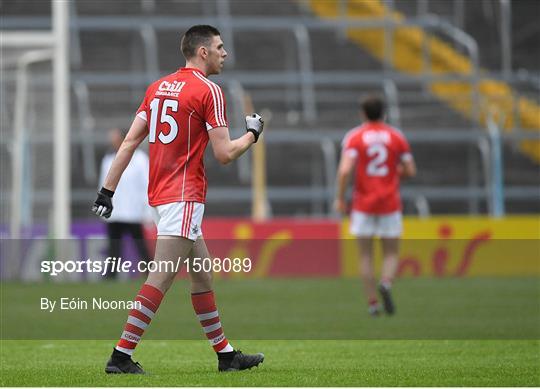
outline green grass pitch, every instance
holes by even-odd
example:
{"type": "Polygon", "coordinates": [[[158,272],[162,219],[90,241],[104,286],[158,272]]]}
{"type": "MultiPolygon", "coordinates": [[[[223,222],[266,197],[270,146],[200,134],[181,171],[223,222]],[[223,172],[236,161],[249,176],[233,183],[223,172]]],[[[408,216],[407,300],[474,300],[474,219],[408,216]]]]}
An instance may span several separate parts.
{"type": "Polygon", "coordinates": [[[2,347],[2,386],[9,386],[536,386],[540,385],[538,361],[539,341],[374,341],[238,341],[235,346],[250,350],[263,350],[266,354],[266,361],[259,367],[248,371],[224,374],[217,372],[215,358],[205,341],[147,341],[140,344],[136,359],[140,361],[149,374],[145,376],[107,376],[102,371],[112,343],[111,341],[4,341],[2,347]]]}
{"type": "Polygon", "coordinates": [[[42,284],[3,283],[1,287],[1,322],[0,364],[1,386],[540,386],[540,289],[538,279],[473,278],[469,279],[401,279],[394,288],[398,311],[396,317],[368,317],[359,281],[337,279],[223,280],[216,283],[219,308],[226,335],[234,346],[246,352],[265,352],[265,362],[258,368],[243,372],[218,374],[215,358],[191,309],[186,281],[179,281],[167,295],[157,315],[133,357],[150,373],[145,376],[108,376],[103,373],[104,365],[126,318],[126,311],[79,311],[46,313],[39,310],[39,298],[102,296],[107,298],[132,299],[141,282],[90,284],[86,283],[42,284]]]}

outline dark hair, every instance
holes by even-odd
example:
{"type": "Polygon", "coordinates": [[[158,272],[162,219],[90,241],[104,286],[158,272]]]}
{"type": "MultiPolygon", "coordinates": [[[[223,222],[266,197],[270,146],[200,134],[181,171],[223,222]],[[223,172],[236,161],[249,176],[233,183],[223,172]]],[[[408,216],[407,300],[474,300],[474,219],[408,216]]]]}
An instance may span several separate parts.
{"type": "Polygon", "coordinates": [[[372,95],[363,99],[361,105],[363,111],[367,119],[371,121],[375,121],[383,119],[384,114],[386,109],[386,105],[383,99],[376,95],[372,95]]]}
{"type": "Polygon", "coordinates": [[[183,36],[181,40],[181,50],[186,60],[188,60],[195,56],[197,49],[201,46],[208,45],[212,37],[221,35],[219,31],[215,27],[208,25],[195,25],[188,29],[183,36]]]}

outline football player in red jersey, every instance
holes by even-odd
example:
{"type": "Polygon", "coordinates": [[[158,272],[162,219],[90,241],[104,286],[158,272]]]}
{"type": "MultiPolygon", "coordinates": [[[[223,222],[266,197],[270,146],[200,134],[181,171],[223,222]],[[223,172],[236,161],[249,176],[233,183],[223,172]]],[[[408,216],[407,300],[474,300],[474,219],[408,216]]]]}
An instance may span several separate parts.
{"type": "MultiPolygon", "coordinates": [[[[227,120],[225,99],[221,88],[206,77],[221,72],[227,54],[218,29],[207,25],[198,25],[190,28],[182,37],[181,50],[186,60],[186,66],[156,81],[149,86],[128,133],[115,157],[92,209],[99,216],[108,218],[113,210],[112,199],[118,183],[136,148],[147,136],[149,143],[149,180],[148,193],[149,203],[153,208],[158,236],[155,253],[155,262],[190,258],[210,258],[201,230],[207,186],[203,158],[206,147],[209,141],[215,156],[223,165],[237,159],[258,139],[263,130],[263,120],[257,113],[246,117],[246,134],[234,140],[230,139],[227,120]]],[[[140,374],[145,373],[138,363],[133,362],[131,356],[158,308],[164,295],[173,283],[176,273],[168,267],[169,271],[151,272],[135,299],[137,308],[130,311],[124,330],[105,368],[106,373],[127,373],[140,374]]],[[[210,343],[217,354],[219,371],[245,370],[260,364],[264,358],[263,354],[247,355],[235,350],[224,335],[215,301],[213,290],[212,272],[194,272],[188,271],[191,282],[191,298],[194,310],[210,343]]]]}
{"type": "Polygon", "coordinates": [[[352,206],[350,217],[350,232],[359,239],[361,258],[361,269],[370,315],[379,315],[379,308],[373,262],[373,238],[377,236],[381,238],[383,253],[383,266],[381,280],[378,288],[382,298],[385,311],[389,314],[396,312],[390,291],[397,267],[399,242],[402,231],[401,201],[399,191],[400,178],[414,177],[416,173],[416,166],[408,143],[401,131],[384,123],[385,102],[380,98],[372,95],[362,102],[362,109],[366,122],[349,131],[344,139],[341,159],[337,175],[337,191],[334,206],[339,213],[346,214],[345,192],[350,177],[355,171],[352,206]]]}

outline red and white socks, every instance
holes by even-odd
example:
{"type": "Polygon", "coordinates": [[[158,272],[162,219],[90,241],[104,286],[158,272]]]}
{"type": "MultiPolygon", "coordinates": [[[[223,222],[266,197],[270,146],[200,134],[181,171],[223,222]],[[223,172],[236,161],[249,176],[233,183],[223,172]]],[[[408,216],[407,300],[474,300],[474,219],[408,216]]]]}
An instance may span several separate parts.
{"type": "MultiPolygon", "coordinates": [[[[160,305],[164,295],[160,290],[148,284],[143,284],[135,299],[139,304],[129,312],[128,318],[120,339],[115,347],[116,351],[131,356],[140,341],[143,334],[153,318],[160,305]]],[[[206,335],[215,352],[220,353],[227,353],[235,351],[224,335],[216,305],[213,291],[206,291],[208,292],[194,293],[191,297],[193,306],[196,313],[206,335]]]]}
{"type": "Polygon", "coordinates": [[[148,284],[143,284],[134,301],[139,302],[138,307],[130,310],[128,318],[120,339],[115,348],[116,350],[131,356],[140,340],[146,328],[150,323],[160,305],[164,295],[160,290],[148,284]]]}
{"type": "Polygon", "coordinates": [[[216,307],[214,294],[212,290],[207,292],[195,293],[191,295],[192,304],[200,322],[204,332],[215,352],[220,353],[226,353],[234,351],[233,347],[229,343],[224,334],[221,324],[218,311],[216,307]]]}
{"type": "Polygon", "coordinates": [[[368,299],[368,311],[370,315],[376,315],[379,313],[380,307],[378,300],[376,297],[372,297],[368,299]]]}

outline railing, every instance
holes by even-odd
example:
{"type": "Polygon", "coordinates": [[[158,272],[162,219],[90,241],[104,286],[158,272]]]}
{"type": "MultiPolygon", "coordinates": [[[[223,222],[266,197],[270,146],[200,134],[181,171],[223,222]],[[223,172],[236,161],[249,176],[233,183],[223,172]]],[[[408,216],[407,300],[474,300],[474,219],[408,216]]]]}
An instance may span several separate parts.
{"type": "Polygon", "coordinates": [[[19,57],[17,65],[17,79],[15,97],[14,132],[12,148],[12,178],[13,182],[11,196],[10,232],[12,237],[18,238],[21,225],[29,225],[32,218],[31,196],[33,192],[26,189],[31,186],[32,177],[30,167],[30,162],[28,157],[27,146],[30,141],[27,135],[28,121],[27,123],[28,86],[29,70],[31,65],[41,62],[47,61],[52,61],[54,54],[53,49],[42,49],[29,51],[19,57]]]}
{"type": "Polygon", "coordinates": [[[216,2],[217,16],[220,22],[219,24],[222,26],[222,32],[224,41],[227,42],[228,61],[231,66],[235,66],[236,59],[235,46],[233,30],[233,22],[231,19],[230,8],[230,4],[229,0],[222,0],[216,2]]]}
{"type": "MultiPolygon", "coordinates": [[[[78,17],[72,20],[72,29],[78,31],[115,30],[133,30],[140,31],[145,53],[145,72],[126,74],[75,72],[75,91],[83,118],[79,124],[81,128],[80,136],[74,136],[74,143],[83,143],[86,178],[95,176],[88,164],[95,164],[94,146],[105,141],[89,137],[92,120],[85,88],[89,85],[135,85],[144,86],[159,73],[156,31],[182,28],[201,23],[224,26],[224,35],[228,35],[229,56],[234,58],[234,40],[233,30],[266,30],[279,29],[292,31],[298,50],[299,70],[272,72],[228,72],[226,82],[231,91],[238,87],[279,85],[288,87],[292,85],[299,86],[305,121],[313,123],[317,117],[314,86],[335,85],[380,85],[381,72],[339,72],[314,72],[312,66],[309,31],[313,29],[327,29],[344,31],[348,28],[385,28],[387,38],[391,29],[406,26],[418,26],[443,32],[452,40],[466,48],[473,67],[472,75],[460,75],[456,74],[409,76],[393,72],[388,66],[384,75],[383,90],[389,103],[389,116],[392,124],[399,125],[400,120],[399,103],[396,85],[410,85],[446,80],[465,80],[477,85],[479,76],[478,49],[476,42],[468,35],[448,22],[432,15],[425,15],[401,22],[388,19],[378,20],[358,20],[343,18],[335,20],[320,20],[302,17],[282,17],[278,19],[269,17],[237,17],[231,24],[227,0],[221,3],[217,17],[192,18],[154,16],[150,13],[155,4],[153,0],[142,0],[148,9],[145,16],[115,17],[108,16],[92,17],[78,17]]],[[[405,187],[404,198],[414,201],[420,214],[429,214],[429,200],[446,199],[469,199],[474,203],[486,198],[493,213],[499,212],[501,198],[537,198],[537,192],[519,187],[509,187],[497,194],[493,170],[496,165],[494,155],[497,144],[487,139],[485,134],[472,133],[465,136],[443,132],[430,134],[430,141],[442,141],[459,142],[476,145],[483,154],[485,188],[472,187],[436,188],[405,187]]],[[[314,142],[319,144],[324,159],[324,170],[320,186],[300,189],[295,187],[287,188],[270,187],[268,195],[271,201],[300,201],[308,199],[320,202],[330,211],[333,192],[333,175],[337,160],[335,146],[343,134],[331,134],[327,131],[317,133],[318,138],[307,139],[305,133],[292,133],[288,131],[282,140],[278,129],[265,135],[268,144],[275,144],[281,142],[314,142]]],[[[21,18],[7,18],[2,22],[5,28],[51,26],[48,18],[25,17],[21,18]]],[[[221,187],[213,190],[209,198],[235,193],[230,200],[249,201],[249,194],[246,190],[221,187]]],[[[249,162],[247,158],[245,163],[240,163],[239,176],[245,180],[249,173],[249,162]]],[[[503,79],[521,79],[519,75],[509,72],[506,64],[500,74],[503,79]]],[[[416,135],[409,131],[408,135],[412,143],[425,141],[424,133],[416,135]]],[[[391,46],[385,46],[385,63],[391,63],[391,46]]],[[[38,190],[35,201],[44,201],[51,198],[38,190]]],[[[244,116],[235,108],[237,130],[244,116]]],[[[424,64],[429,62],[429,46],[425,43],[424,64]]],[[[74,192],[73,201],[81,199],[87,192],[74,192]]],[[[425,6],[427,14],[427,1],[417,0],[420,7],[425,6]]],[[[462,0],[455,0],[457,10],[463,6],[462,0]]],[[[389,39],[385,39],[387,45],[393,44],[389,39]]],[[[502,136],[515,141],[516,137],[502,136]]],[[[501,0],[501,7],[505,6],[505,0],[501,0]]]]}
{"type": "MultiPolygon", "coordinates": [[[[478,181],[468,185],[441,187],[436,187],[405,184],[402,191],[403,199],[414,204],[420,216],[424,216],[430,214],[431,202],[454,200],[472,202],[486,201],[491,215],[502,215],[500,206],[495,201],[518,199],[527,200],[537,200],[539,196],[538,188],[525,186],[507,186],[504,191],[497,191],[501,181],[492,179],[502,172],[495,149],[484,130],[466,132],[455,129],[432,131],[427,138],[425,131],[408,131],[407,136],[414,149],[414,144],[441,144],[472,145],[479,150],[482,159],[483,184],[478,181]]],[[[272,132],[265,133],[265,141],[269,147],[275,147],[281,144],[318,145],[323,157],[322,162],[323,168],[317,185],[313,186],[268,186],[268,198],[271,203],[302,203],[311,202],[316,209],[323,210],[322,214],[327,215],[332,213],[331,205],[334,194],[334,184],[337,161],[337,151],[343,134],[323,129],[314,129],[309,132],[284,130],[272,128],[272,132]]],[[[235,187],[220,186],[212,188],[208,195],[208,202],[247,203],[251,201],[250,189],[235,187]]],[[[89,189],[73,190],[72,203],[85,205],[94,195],[95,187],[89,189]]],[[[35,204],[46,204],[50,202],[51,194],[49,190],[36,190],[33,194],[35,204]]],[[[513,134],[501,134],[501,139],[516,142],[523,139],[540,139],[539,135],[529,133],[526,137],[513,134]]],[[[45,134],[37,134],[31,140],[32,144],[50,144],[50,138],[45,134]]],[[[86,141],[83,131],[76,131],[72,139],[73,144],[82,144],[86,141]]],[[[90,139],[94,145],[105,146],[108,140],[97,137],[90,139]]],[[[1,143],[5,145],[9,143],[7,139],[2,139],[1,143]]]]}
{"type": "Polygon", "coordinates": [[[401,127],[401,118],[399,102],[398,91],[396,84],[393,80],[386,78],[383,81],[383,89],[386,99],[388,106],[388,120],[390,124],[397,127],[401,127]]]}
{"type": "MultiPolygon", "coordinates": [[[[269,17],[236,17],[234,24],[229,23],[228,8],[226,2],[219,2],[218,17],[190,18],[145,15],[144,17],[130,16],[129,18],[109,16],[93,17],[79,17],[71,24],[78,29],[89,30],[107,29],[112,30],[139,30],[138,26],[143,25],[142,34],[147,36],[149,31],[184,28],[197,23],[211,23],[226,26],[225,32],[233,39],[234,35],[229,30],[248,30],[289,29],[293,31],[298,47],[300,70],[295,76],[301,81],[302,95],[302,102],[306,121],[311,121],[316,113],[313,109],[313,85],[310,81],[312,73],[309,46],[309,35],[303,32],[313,29],[328,29],[343,30],[348,27],[361,28],[369,28],[378,27],[385,28],[385,36],[390,36],[388,30],[403,26],[418,26],[443,32],[453,41],[467,48],[473,67],[472,77],[465,78],[475,84],[478,79],[478,51],[476,42],[468,35],[445,20],[432,15],[427,15],[427,4],[420,13],[420,17],[398,22],[390,19],[374,20],[357,20],[345,18],[334,20],[320,20],[302,17],[298,18],[282,17],[278,19],[269,17]],[[140,18],[140,24],[136,21],[140,18]]],[[[28,25],[47,26],[48,18],[33,17],[31,18],[10,18],[5,20],[5,27],[10,29],[14,25],[24,26],[28,25]]],[[[151,64],[156,58],[153,51],[156,46],[155,40],[143,37],[145,48],[146,63],[151,64]]],[[[509,76],[506,67],[500,77],[517,79],[521,81],[530,80],[537,86],[534,76],[520,75],[509,76]]],[[[424,62],[429,63],[429,52],[424,50],[424,62]]],[[[391,51],[386,46],[384,55],[389,56],[391,51]]],[[[234,48],[234,40],[226,43],[234,48]]],[[[390,58],[386,58],[385,64],[391,62],[390,58]]],[[[501,7],[505,6],[505,1],[501,0],[501,7]]],[[[418,4],[423,4],[422,0],[418,0],[418,4]]],[[[386,39],[387,44],[391,44],[390,40],[386,39]]]]}
{"type": "Polygon", "coordinates": [[[55,173],[52,178],[53,184],[53,196],[55,200],[51,205],[53,225],[52,234],[57,238],[61,239],[67,237],[71,218],[69,175],[69,137],[70,117],[69,78],[68,39],[69,11],[66,3],[58,2],[53,2],[51,6],[52,16],[50,23],[52,27],[49,31],[33,32],[24,31],[10,32],[3,31],[0,46],[4,47],[27,48],[34,48],[41,47],[45,50],[28,51],[17,59],[17,73],[15,115],[13,127],[14,147],[12,155],[12,163],[13,167],[12,176],[13,181],[10,218],[10,225],[11,235],[14,239],[19,237],[23,211],[24,196],[32,195],[23,191],[25,185],[24,181],[29,179],[31,175],[25,172],[26,140],[26,106],[29,92],[28,83],[28,68],[33,63],[52,60],[53,68],[52,76],[53,82],[53,132],[55,140],[61,139],[65,142],[53,142],[53,159],[55,167],[55,173]]]}
{"type": "Polygon", "coordinates": [[[89,92],[88,85],[82,81],[78,80],[73,83],[73,89],[76,99],[77,108],[79,117],[79,126],[83,139],[82,143],[83,171],[84,178],[87,183],[96,183],[98,178],[96,170],[97,161],[96,158],[96,151],[91,139],[95,137],[95,120],[91,112],[89,92]]]}
{"type": "Polygon", "coordinates": [[[487,130],[490,148],[490,158],[488,166],[489,172],[489,185],[487,185],[490,189],[490,195],[488,203],[491,215],[498,217],[504,216],[505,211],[504,198],[504,182],[503,159],[501,131],[498,125],[494,120],[493,115],[490,114],[487,122],[487,130]]]}
{"type": "MultiPolygon", "coordinates": [[[[304,17],[282,17],[278,18],[266,17],[236,17],[233,24],[226,24],[227,29],[231,28],[238,31],[250,30],[255,31],[263,31],[276,29],[292,31],[298,47],[300,70],[296,75],[302,87],[302,102],[306,121],[311,121],[316,113],[313,107],[313,83],[310,82],[312,74],[311,59],[308,30],[319,29],[343,30],[347,28],[384,28],[388,31],[397,27],[416,26],[438,30],[447,34],[449,38],[467,48],[474,68],[472,81],[477,80],[478,70],[478,58],[477,47],[471,37],[444,20],[432,15],[398,22],[389,18],[374,20],[361,20],[344,18],[336,20],[321,20],[304,17]]],[[[77,29],[89,31],[96,30],[132,30],[139,31],[140,26],[150,26],[155,30],[165,30],[186,28],[194,24],[211,24],[220,25],[228,20],[227,13],[223,11],[219,17],[197,18],[158,16],[136,16],[124,17],[106,16],[94,17],[86,16],[77,18],[73,24],[77,29]]],[[[9,28],[14,24],[21,26],[31,25],[38,26],[47,24],[48,18],[31,17],[33,18],[12,18],[6,19],[5,28],[9,28]]],[[[147,46],[157,47],[152,39],[146,39],[144,43],[146,48],[146,56],[153,56],[152,49],[147,46]]],[[[391,50],[386,47],[385,52],[388,57],[391,50]]],[[[152,59],[146,57],[146,64],[151,63],[152,59]]],[[[389,64],[390,59],[386,58],[385,62],[389,64]]],[[[230,41],[230,45],[234,46],[234,41],[230,41]]],[[[386,43],[392,44],[387,38],[386,43]]]]}

